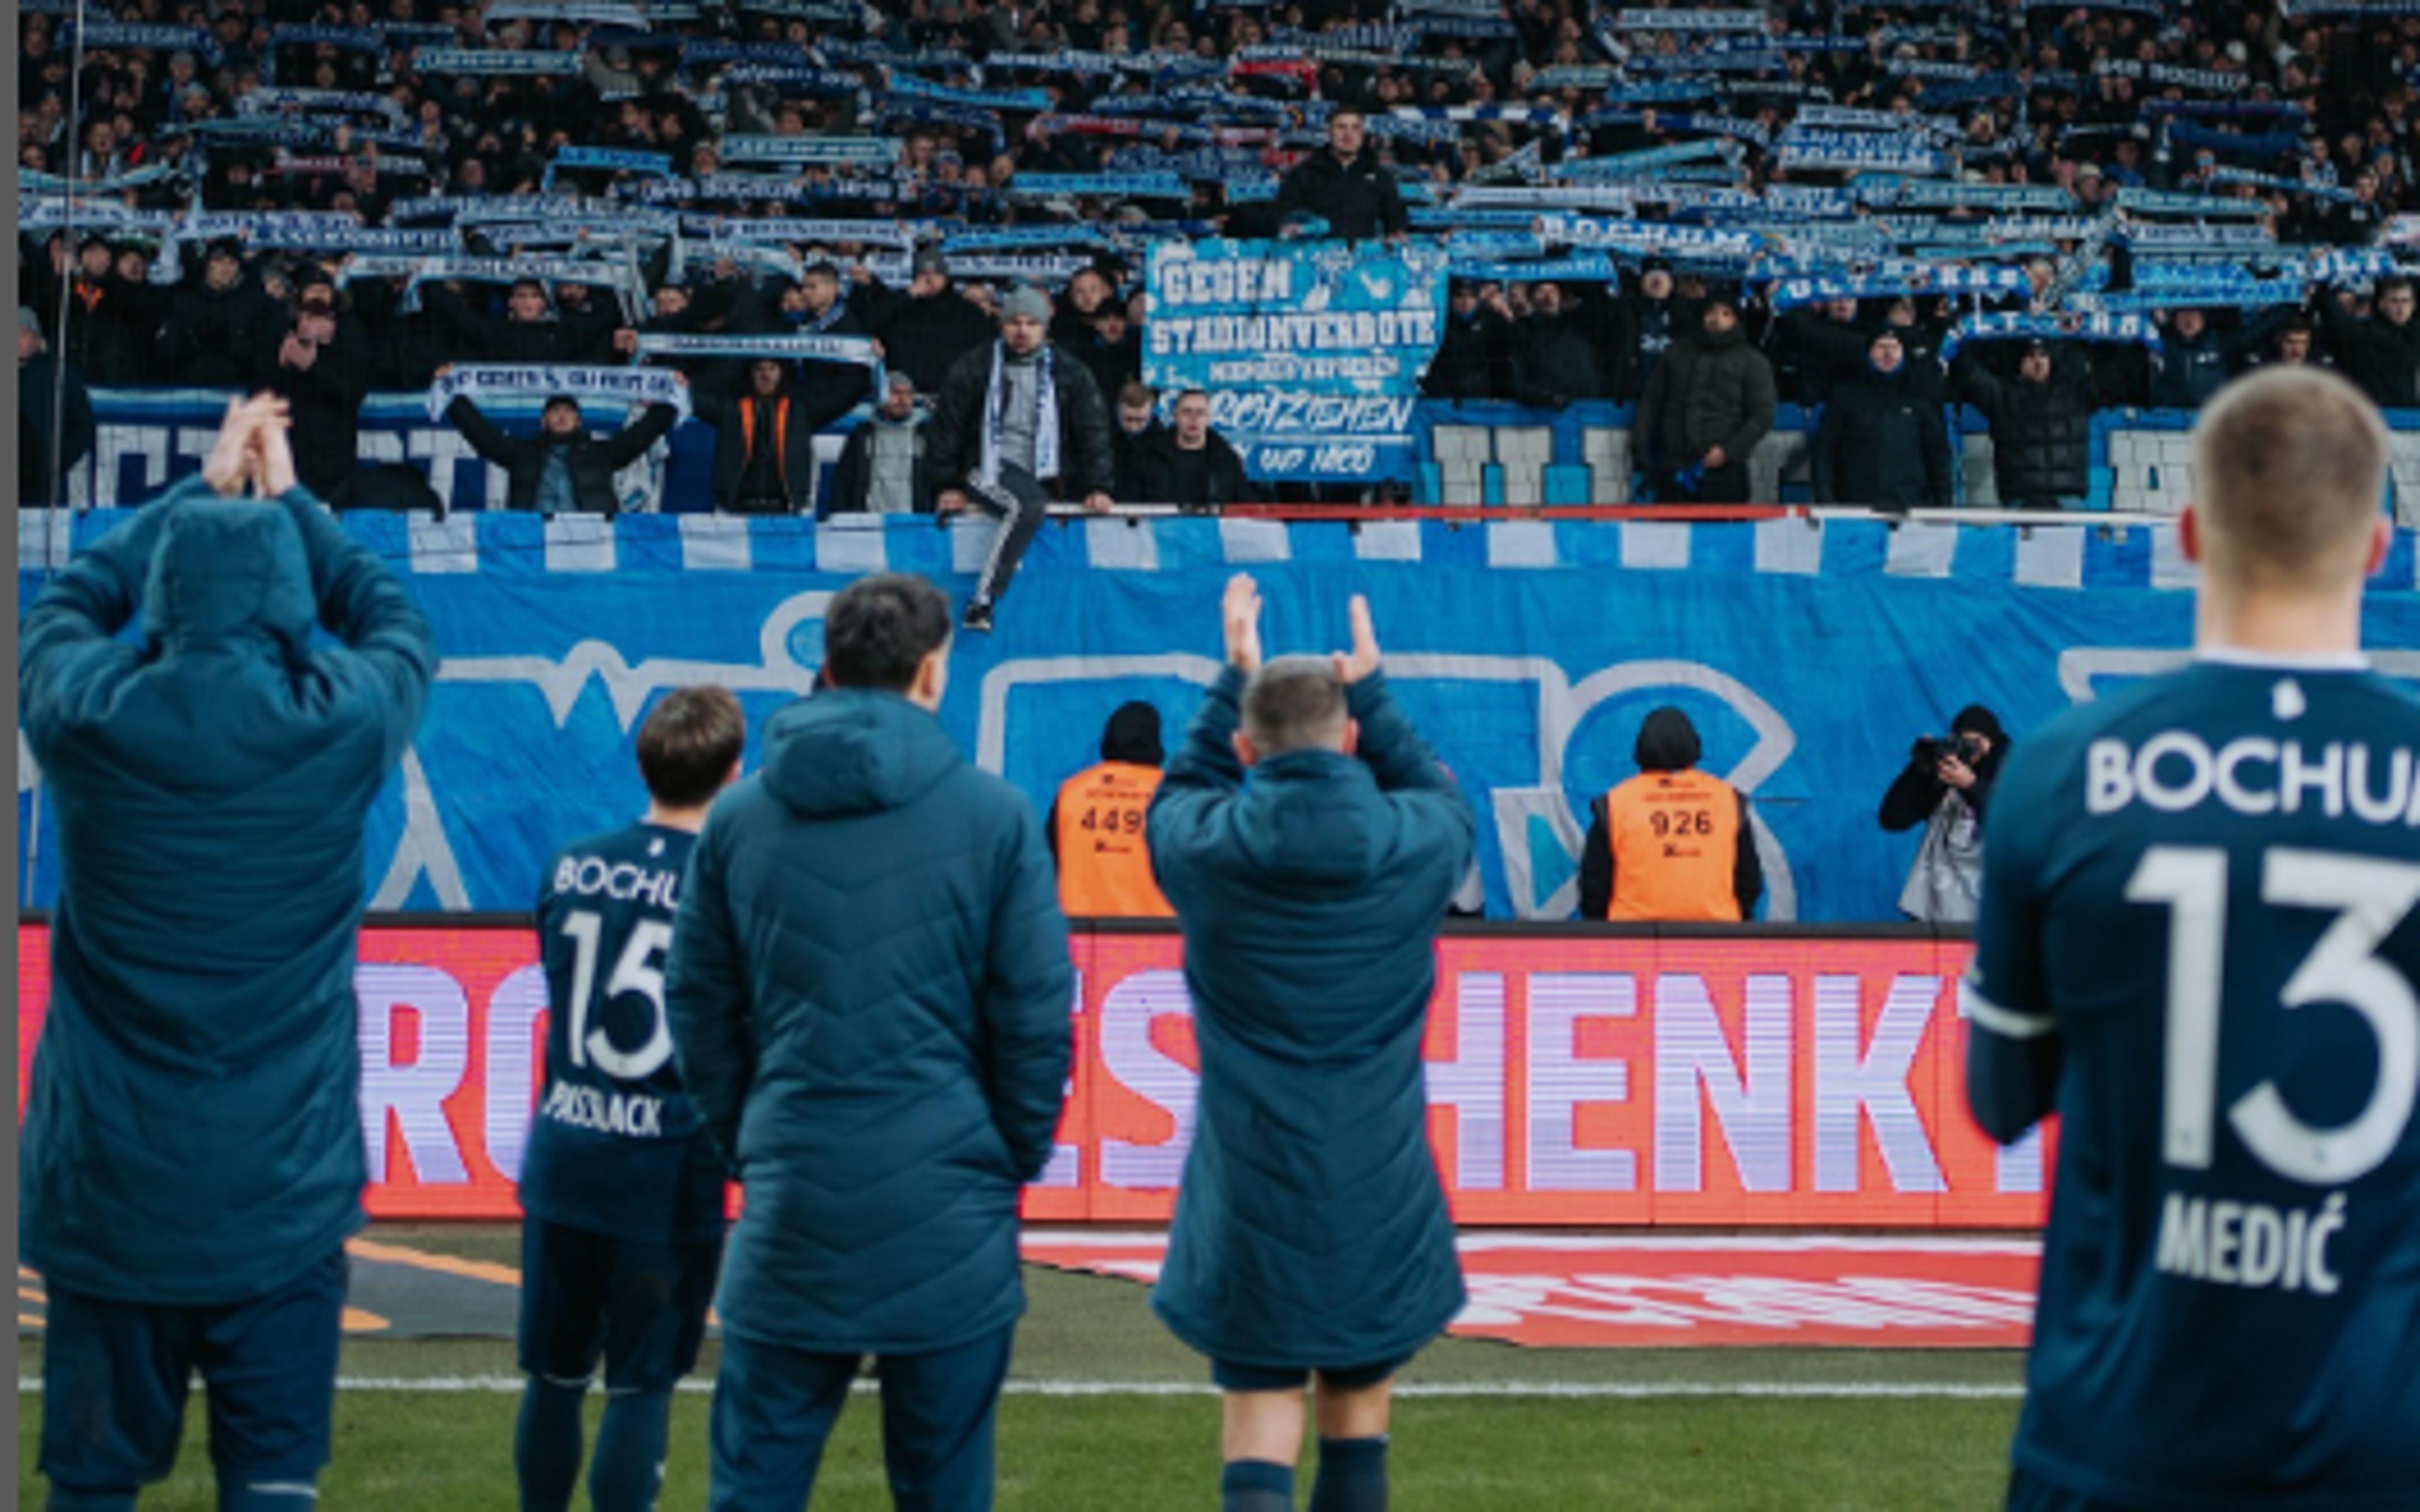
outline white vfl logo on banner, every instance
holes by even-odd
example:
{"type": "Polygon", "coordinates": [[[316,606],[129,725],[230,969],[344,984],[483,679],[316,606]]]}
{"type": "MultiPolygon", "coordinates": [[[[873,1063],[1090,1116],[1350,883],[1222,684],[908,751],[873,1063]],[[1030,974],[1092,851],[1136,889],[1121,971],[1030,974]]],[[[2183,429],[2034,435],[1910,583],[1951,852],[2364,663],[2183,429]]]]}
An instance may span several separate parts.
{"type": "MultiPolygon", "coordinates": [[[[793,644],[793,634],[809,622],[820,621],[833,594],[819,589],[793,595],[775,608],[761,627],[757,663],[726,663],[674,658],[649,658],[633,665],[609,642],[589,638],[574,644],[559,658],[533,656],[448,657],[441,663],[438,677],[442,683],[528,686],[540,691],[558,728],[563,727],[592,678],[602,684],[622,729],[629,730],[655,693],[711,682],[739,692],[765,691],[807,694],[814,687],[814,668],[799,661],[793,644]]],[[[427,874],[442,908],[468,909],[472,903],[439,817],[433,792],[416,752],[408,750],[402,764],[407,823],[393,860],[371,902],[374,908],[402,907],[421,875],[427,874]]]]}

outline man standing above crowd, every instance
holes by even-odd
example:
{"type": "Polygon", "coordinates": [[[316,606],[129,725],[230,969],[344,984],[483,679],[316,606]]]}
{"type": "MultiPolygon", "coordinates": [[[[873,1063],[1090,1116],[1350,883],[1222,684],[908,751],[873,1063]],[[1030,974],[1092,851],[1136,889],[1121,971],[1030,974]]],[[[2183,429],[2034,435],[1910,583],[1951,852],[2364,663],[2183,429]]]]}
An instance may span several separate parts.
{"type": "Polygon", "coordinates": [[[1717,297],[1704,306],[1699,332],[1675,343],[1655,364],[1638,405],[1634,430],[1648,447],[1651,497],[1657,502],[1745,502],[1749,497],[1748,461],[1756,447],[1772,429],[1776,403],[1773,369],[1763,355],[1746,343],[1736,301],[1717,297]]]}
{"type": "Polygon", "coordinates": [[[2412,282],[2405,278],[2381,279],[2374,293],[2374,315],[2365,318],[2352,315],[2340,292],[2325,286],[2316,291],[2315,302],[2323,333],[2341,371],[2382,409],[2409,409],[2420,405],[2420,321],[2415,321],[2415,293],[2412,282]]]}
{"type": "Polygon", "coordinates": [[[932,503],[925,429],[931,414],[918,406],[912,377],[894,369],[888,374],[884,399],[875,413],[846,437],[829,493],[819,503],[818,518],[845,513],[903,514],[927,512],[932,503]]]}
{"type": "Polygon", "coordinates": [[[836,594],[825,617],[824,690],[774,715],[763,740],[763,768],[715,804],[684,880],[667,981],[669,1022],[684,1085],[746,1196],[720,1299],[724,1340],[712,1412],[710,1506],[721,1512],[794,1511],[809,1500],[825,1443],[867,1353],[876,1356],[890,1489],[902,1508],[981,1512],[992,1504],[994,1415],[1023,1298],[1018,1267],[1017,1194],[1049,1161],[1071,1057],[1072,961],[1039,821],[1016,789],[968,764],[936,717],[948,680],[949,604],[922,579],[876,574],[836,594]]]}
{"type": "Polygon", "coordinates": [[[1163,781],[1146,821],[1154,866],[1182,926],[1202,1069],[1198,1118],[1153,1307],[1179,1338],[1208,1357],[1224,1396],[1222,1504],[1226,1512],[1291,1512],[1309,1383],[1316,1376],[1320,1461],[1312,1503],[1324,1512],[1379,1512],[1386,1504],[1390,1378],[1459,1311],[1465,1297],[1445,1196],[1428,1140],[1420,1046],[1435,977],[1434,940],[1471,858],[1476,822],[1467,803],[1387,691],[1367,603],[1352,600],[1353,652],[1262,663],[1257,587],[1238,575],[1222,603],[1227,662],[1163,781]]]}
{"type": "Polygon", "coordinates": [[[374,553],[349,538],[295,478],[281,402],[265,394],[229,409],[205,468],[102,537],[45,585],[20,626],[20,729],[57,801],[63,879],[52,940],[53,991],[32,1073],[19,1161],[22,1262],[42,1273],[49,1291],[40,1459],[57,1508],[125,1508],[174,1466],[193,1373],[205,1379],[220,1508],[255,1512],[305,1505],[328,1457],[349,1237],[365,1222],[354,943],[362,914],[365,819],[415,731],[438,660],[427,623],[374,553]]]}
{"type": "Polygon", "coordinates": [[[1810,448],[1810,471],[1814,501],[1867,506],[1887,511],[1948,507],[1951,497],[1951,466],[1948,438],[1939,396],[1921,384],[1910,367],[1898,329],[1885,325],[1869,341],[1866,372],[1834,390],[1825,404],[1810,448]]]}
{"type": "Polygon", "coordinates": [[[672,404],[651,404],[642,417],[610,438],[596,438],[585,427],[577,398],[560,393],[546,400],[535,439],[516,438],[500,429],[467,395],[454,398],[443,413],[483,459],[507,471],[507,508],[552,514],[575,513],[615,514],[621,505],[614,489],[614,474],[643,455],[675,424],[679,413],[672,404]]]}
{"type": "Polygon", "coordinates": [[[582,1405],[601,1354],[606,1369],[606,1404],[588,1480],[596,1512],[646,1512],[655,1505],[665,1458],[673,1389],[695,1365],[723,1248],[725,1173],[681,1087],[663,1004],[662,975],[684,868],[714,796],[737,776],[746,729],[740,704],[724,687],[677,688],[651,710],[636,736],[637,761],[650,801],[640,823],[574,841],[553,856],[543,876],[536,922],[549,1001],[544,1081],[517,1184],[524,1215],[520,1365],[528,1377],[514,1442],[522,1512],[566,1512],[582,1460],[582,1405]]]}
{"type": "Polygon", "coordinates": [[[1053,494],[1080,499],[1087,509],[1102,514],[1113,507],[1114,465],[1107,409],[1100,392],[1084,365],[1044,338],[1050,302],[1041,291],[1026,285],[1003,300],[999,340],[962,357],[945,380],[930,426],[928,454],[940,491],[936,509],[946,516],[975,506],[1002,519],[963,620],[967,628],[986,632],[992,627],[994,609],[1045,518],[1053,494]]]}
{"type": "Polygon", "coordinates": [[[323,500],[334,497],[358,462],[360,408],[370,388],[371,375],[367,338],[357,322],[339,316],[334,285],[322,275],[301,286],[290,326],[262,355],[256,375],[259,386],[287,400],[294,421],[292,447],[300,481],[323,500]]]}
{"type": "Polygon", "coordinates": [[[91,454],[97,432],[91,395],[81,374],[49,351],[36,312],[21,306],[18,312],[17,347],[19,385],[18,446],[19,507],[66,503],[73,470],[91,454]],[[54,424],[58,430],[55,453],[53,446],[54,424]]]}
{"type": "Polygon", "coordinates": [[[988,344],[993,327],[983,312],[952,283],[944,256],[938,249],[928,248],[914,255],[910,285],[904,295],[884,287],[861,268],[861,282],[853,301],[864,305],[858,317],[883,345],[884,360],[890,371],[908,373],[918,394],[937,394],[953,365],[966,353],[988,344]]]}
{"type": "Polygon", "coordinates": [[[1409,224],[1400,191],[1393,178],[1367,145],[1367,122],[1361,110],[1342,105],[1328,117],[1326,149],[1310,154],[1282,177],[1273,208],[1280,227],[1311,218],[1326,224],[1322,236],[1355,240],[1402,237],[1409,224]]]}
{"type": "Polygon", "coordinates": [[[809,399],[794,392],[782,363],[761,358],[749,363],[747,389],[729,401],[700,395],[696,414],[716,429],[712,474],[715,507],[725,512],[751,514],[788,514],[803,506],[813,491],[815,464],[814,443],[816,433],[839,415],[822,415],[809,399]]]}

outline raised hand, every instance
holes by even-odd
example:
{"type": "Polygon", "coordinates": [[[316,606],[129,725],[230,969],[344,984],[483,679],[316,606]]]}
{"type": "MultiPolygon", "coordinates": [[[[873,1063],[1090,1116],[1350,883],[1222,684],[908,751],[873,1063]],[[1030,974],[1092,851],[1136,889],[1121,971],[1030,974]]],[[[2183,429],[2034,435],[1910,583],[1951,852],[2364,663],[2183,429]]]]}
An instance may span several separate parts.
{"type": "Polygon", "coordinates": [[[1379,670],[1382,658],[1368,601],[1365,596],[1357,594],[1350,600],[1349,614],[1353,641],[1352,653],[1338,652],[1330,654],[1340,680],[1349,686],[1363,680],[1379,670]]]}
{"type": "Polygon", "coordinates": [[[205,481],[220,497],[234,497],[250,485],[257,491],[262,486],[263,455],[256,443],[262,426],[283,427],[288,423],[287,402],[266,391],[247,400],[230,400],[222,426],[201,471],[205,481]]]}
{"type": "Polygon", "coordinates": [[[1263,662],[1259,623],[1262,602],[1255,581],[1249,574],[1238,574],[1230,579],[1222,602],[1223,632],[1228,664],[1248,674],[1257,671],[1263,662]]]}

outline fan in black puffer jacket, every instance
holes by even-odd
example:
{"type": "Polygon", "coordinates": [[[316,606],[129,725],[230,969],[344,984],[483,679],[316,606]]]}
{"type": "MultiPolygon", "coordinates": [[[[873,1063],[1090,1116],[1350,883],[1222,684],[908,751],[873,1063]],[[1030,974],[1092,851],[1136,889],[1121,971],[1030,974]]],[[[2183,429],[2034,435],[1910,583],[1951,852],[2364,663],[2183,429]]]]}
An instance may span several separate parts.
{"type": "Polygon", "coordinates": [[[2061,369],[2047,345],[2037,341],[2026,347],[2014,380],[2000,379],[1984,369],[1970,351],[1960,353],[1953,373],[1953,393],[1986,415],[1993,442],[1994,476],[2002,507],[2060,509],[2084,500],[2090,487],[2089,441],[2091,415],[2103,402],[2115,364],[2097,370],[2084,358],[2061,369]]]}

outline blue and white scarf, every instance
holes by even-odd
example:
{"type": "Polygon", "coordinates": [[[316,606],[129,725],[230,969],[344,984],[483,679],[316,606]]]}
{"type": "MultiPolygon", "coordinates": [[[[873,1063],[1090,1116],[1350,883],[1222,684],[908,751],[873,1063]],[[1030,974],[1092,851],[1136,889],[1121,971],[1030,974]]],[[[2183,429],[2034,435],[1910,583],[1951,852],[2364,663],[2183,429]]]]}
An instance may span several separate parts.
{"type": "Polygon", "coordinates": [[[578,75],[582,68],[582,54],[575,51],[531,52],[492,49],[422,47],[413,51],[411,68],[419,73],[451,75],[550,77],[578,75]]]}
{"type": "Polygon", "coordinates": [[[2224,70],[2200,69],[2132,59],[2102,58],[2094,63],[2092,72],[2095,77],[2117,77],[2147,83],[2155,87],[2178,87],[2208,94],[2229,96],[2247,92],[2253,82],[2247,74],[2224,70]]]}
{"type": "Polygon", "coordinates": [[[559,23],[591,25],[607,25],[639,31],[647,30],[647,18],[640,7],[618,0],[493,0],[483,12],[483,23],[490,28],[520,20],[548,24],[559,23]]]}
{"type": "Polygon", "coordinates": [[[604,171],[637,174],[660,180],[672,175],[672,156],[660,152],[568,145],[557,149],[541,176],[541,193],[551,190],[556,174],[562,170],[604,171]]]}
{"type": "Polygon", "coordinates": [[[1050,95],[1040,89],[1003,91],[964,90],[930,83],[904,73],[894,73],[889,82],[889,93],[893,99],[1001,113],[1044,114],[1053,109],[1050,95]]]}
{"type": "Polygon", "coordinates": [[[1761,8],[1752,9],[1650,9],[1625,8],[1618,13],[1613,23],[1617,33],[1642,33],[1673,32],[1704,34],[1722,33],[1761,33],[1766,28],[1766,12],[1761,8]]]}
{"type": "Polygon", "coordinates": [[[806,361],[879,369],[882,361],[871,337],[809,332],[765,334],[648,333],[639,335],[636,347],[640,357],[768,359],[779,361],[806,361]]]}
{"type": "Polygon", "coordinates": [[[1792,170],[1870,171],[1935,176],[1949,172],[1948,157],[1908,138],[1843,131],[1827,131],[1792,127],[1785,131],[1776,147],[1780,165],[1792,170]]]}
{"type": "Polygon", "coordinates": [[[1599,252],[1556,260],[1504,260],[1457,256],[1449,265],[1449,276],[1461,281],[1507,284],[1549,282],[1559,284],[1618,283],[1623,274],[1621,263],[1599,252]]]}
{"type": "Polygon", "coordinates": [[[1005,192],[1010,199],[1043,199],[1078,196],[1118,199],[1147,198],[1190,200],[1191,191],[1183,178],[1172,173],[1120,175],[1099,174],[1018,174],[1012,178],[1005,192]]]}
{"type": "Polygon", "coordinates": [[[896,161],[901,147],[896,141],[884,137],[794,136],[734,134],[723,137],[718,153],[724,163],[768,163],[785,165],[884,166],[896,161]]]}
{"type": "Polygon", "coordinates": [[[722,77],[731,85],[762,87],[783,98],[849,98],[866,95],[868,86],[856,76],[845,72],[804,65],[749,62],[731,67],[722,77]]]}
{"type": "Polygon", "coordinates": [[[2131,214],[2149,216],[2186,216],[2200,219],[2258,219],[2271,213],[2268,205],[2257,200],[2158,191],[2130,186],[2119,189],[2118,206],[2131,214]]]}
{"type": "MultiPolygon", "coordinates": [[[[1035,358],[1036,407],[1034,477],[1045,482],[1061,476],[1060,415],[1054,371],[1054,352],[1047,340],[1035,358]]],[[[985,424],[976,481],[989,490],[999,488],[1008,393],[1004,374],[1004,342],[993,342],[985,406],[985,424]]]]}
{"type": "Polygon", "coordinates": [[[2093,314],[2078,317],[2007,313],[1972,315],[1952,328],[1943,342],[1941,355],[1946,363],[1965,342],[2009,340],[2140,345],[2156,348],[2161,343],[2157,326],[2146,316],[2138,313],[2093,314]]]}
{"type": "Polygon", "coordinates": [[[663,368],[560,366],[540,364],[460,364],[434,380],[427,393],[427,411],[431,422],[442,422],[447,408],[457,398],[468,398],[475,404],[500,396],[568,394],[576,399],[643,405],[670,405],[686,420],[691,411],[688,389],[676,372],[663,368]]]}

